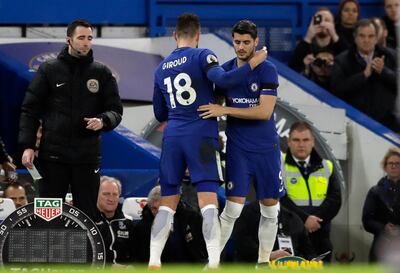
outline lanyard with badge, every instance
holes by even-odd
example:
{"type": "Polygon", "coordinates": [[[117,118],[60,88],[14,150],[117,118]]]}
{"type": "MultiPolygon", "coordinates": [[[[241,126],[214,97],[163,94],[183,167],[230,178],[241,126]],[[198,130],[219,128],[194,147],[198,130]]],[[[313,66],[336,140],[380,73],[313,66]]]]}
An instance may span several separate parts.
{"type": "Polygon", "coordinates": [[[292,240],[291,236],[288,236],[284,234],[283,230],[282,223],[279,223],[278,225],[278,229],[279,229],[277,237],[278,241],[279,249],[282,250],[286,251],[290,253],[294,256],[295,254],[292,242],[292,240]]]}

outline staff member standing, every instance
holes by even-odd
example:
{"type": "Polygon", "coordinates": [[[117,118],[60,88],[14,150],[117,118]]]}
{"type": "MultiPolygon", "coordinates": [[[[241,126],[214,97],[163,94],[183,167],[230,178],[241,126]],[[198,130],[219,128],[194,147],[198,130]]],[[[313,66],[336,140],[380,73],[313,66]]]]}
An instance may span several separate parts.
{"type": "Polygon", "coordinates": [[[314,134],[311,126],[305,122],[299,121],[292,124],[289,133],[287,153],[283,155],[283,160],[282,177],[284,181],[286,189],[286,195],[281,199],[281,203],[289,210],[295,213],[303,220],[305,228],[309,233],[314,252],[318,255],[330,252],[323,260],[328,263],[331,258],[331,252],[333,248],[330,238],[331,221],[337,214],[341,206],[341,191],[339,182],[336,178],[332,162],[321,157],[314,148],[314,134]]]}
{"type": "Polygon", "coordinates": [[[70,185],[72,192],[75,206],[82,210],[90,217],[94,217],[96,212],[96,204],[99,185],[99,166],[101,158],[101,131],[109,131],[113,129],[120,123],[122,116],[122,106],[116,81],[111,72],[104,64],[94,61],[92,48],[93,28],[90,23],[84,20],[75,20],[68,25],[66,40],[67,44],[55,60],[49,60],[41,65],[35,77],[29,86],[22,105],[20,122],[19,143],[23,149],[22,163],[28,168],[33,168],[34,152],[37,130],[42,119],[42,134],[39,155],[39,171],[43,177],[39,184],[39,195],[45,197],[64,198],[70,185]]]}

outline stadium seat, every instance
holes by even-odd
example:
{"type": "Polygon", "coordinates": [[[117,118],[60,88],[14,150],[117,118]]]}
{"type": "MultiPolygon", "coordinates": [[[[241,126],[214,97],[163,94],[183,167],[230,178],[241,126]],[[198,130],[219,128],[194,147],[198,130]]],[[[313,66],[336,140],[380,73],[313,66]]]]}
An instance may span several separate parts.
{"type": "Polygon", "coordinates": [[[147,198],[145,197],[129,197],[131,198],[126,198],[123,203],[122,210],[126,218],[133,220],[137,220],[141,219],[141,215],[143,208],[147,203],[147,198]]]}
{"type": "Polygon", "coordinates": [[[4,221],[7,217],[9,215],[16,209],[14,202],[9,198],[0,198],[0,222],[4,221]]]}

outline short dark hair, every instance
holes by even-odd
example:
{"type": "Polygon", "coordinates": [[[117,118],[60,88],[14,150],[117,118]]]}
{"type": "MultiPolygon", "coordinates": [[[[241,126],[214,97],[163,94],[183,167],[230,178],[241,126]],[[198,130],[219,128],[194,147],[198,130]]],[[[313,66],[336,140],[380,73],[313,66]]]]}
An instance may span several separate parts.
{"type": "Polygon", "coordinates": [[[293,131],[302,131],[309,130],[313,136],[313,130],[311,126],[308,122],[304,121],[295,121],[291,126],[289,132],[289,139],[293,131]]]}
{"type": "Polygon", "coordinates": [[[198,16],[194,14],[190,13],[184,13],[177,17],[176,32],[177,36],[180,37],[188,37],[193,38],[200,30],[200,20],[198,16]]]}
{"type": "Polygon", "coordinates": [[[93,31],[93,27],[87,20],[83,19],[78,19],[73,21],[68,25],[67,30],[67,37],[72,37],[74,33],[76,28],[79,26],[85,27],[87,28],[91,28],[93,31]]]}
{"type": "Polygon", "coordinates": [[[356,37],[360,28],[367,27],[371,25],[373,26],[375,30],[375,34],[378,35],[378,27],[376,23],[371,19],[360,19],[356,24],[354,28],[354,32],[353,33],[354,37],[356,37]]]}
{"type": "Polygon", "coordinates": [[[249,20],[241,20],[235,24],[232,29],[232,37],[233,37],[235,32],[236,33],[243,35],[244,34],[248,34],[254,39],[256,39],[258,37],[257,28],[256,24],[253,22],[249,20]]]}

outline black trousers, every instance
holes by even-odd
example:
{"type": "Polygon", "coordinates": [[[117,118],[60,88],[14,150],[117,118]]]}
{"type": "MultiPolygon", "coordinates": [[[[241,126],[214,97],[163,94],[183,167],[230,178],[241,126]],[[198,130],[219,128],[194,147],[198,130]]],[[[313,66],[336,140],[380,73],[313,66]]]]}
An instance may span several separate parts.
{"type": "Polygon", "coordinates": [[[97,212],[97,199],[100,179],[99,168],[99,164],[70,164],[50,161],[41,159],[38,166],[40,174],[44,178],[39,181],[39,193],[40,197],[59,198],[64,198],[70,186],[73,197],[73,205],[88,215],[91,219],[95,219],[97,212]]]}
{"type": "MultiPolygon", "coordinates": [[[[322,254],[328,251],[332,251],[333,247],[332,243],[330,239],[330,232],[325,231],[321,229],[317,231],[312,233],[309,233],[309,237],[314,250],[315,254],[318,255],[322,254]]],[[[323,260],[326,264],[327,263],[331,262],[332,254],[333,253],[329,253],[323,260]]]]}

